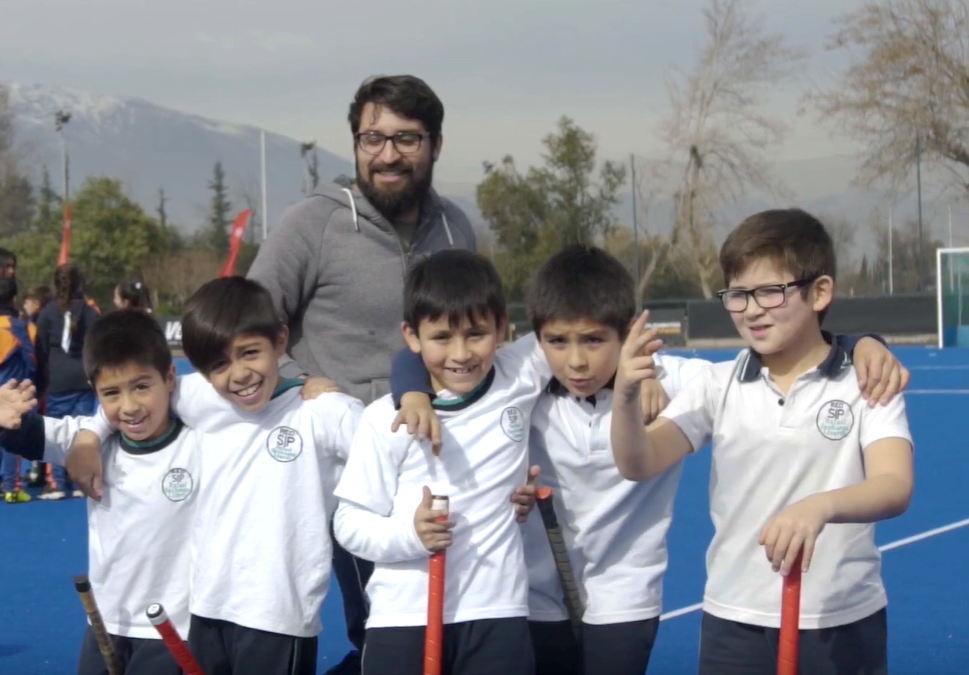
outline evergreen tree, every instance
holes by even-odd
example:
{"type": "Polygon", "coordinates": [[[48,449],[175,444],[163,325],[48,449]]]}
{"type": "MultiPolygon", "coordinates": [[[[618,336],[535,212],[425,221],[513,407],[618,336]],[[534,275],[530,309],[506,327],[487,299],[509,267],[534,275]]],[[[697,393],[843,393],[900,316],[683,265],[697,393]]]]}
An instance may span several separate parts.
{"type": "Polygon", "coordinates": [[[167,227],[167,220],[166,203],[168,200],[165,195],[164,187],[159,188],[159,204],[157,208],[158,220],[159,224],[163,229],[167,227]]]}
{"type": "Polygon", "coordinates": [[[209,219],[209,245],[220,255],[228,255],[231,220],[230,214],[232,207],[228,197],[228,192],[225,182],[225,176],[221,162],[216,162],[214,169],[214,176],[208,187],[213,191],[209,219]]]}

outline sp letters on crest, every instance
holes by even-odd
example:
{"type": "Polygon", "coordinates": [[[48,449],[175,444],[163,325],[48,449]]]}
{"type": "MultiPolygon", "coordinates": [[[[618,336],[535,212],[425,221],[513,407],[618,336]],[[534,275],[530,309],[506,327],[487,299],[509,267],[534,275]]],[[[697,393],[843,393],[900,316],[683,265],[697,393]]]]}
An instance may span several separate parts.
{"type": "Polygon", "coordinates": [[[854,420],[852,408],[847,402],[839,400],[832,400],[822,405],[817,417],[817,427],[821,434],[829,440],[837,441],[846,437],[852,431],[854,420]]]}
{"type": "Polygon", "coordinates": [[[167,472],[162,481],[162,490],[165,496],[170,500],[174,502],[178,502],[183,501],[189,497],[193,491],[194,483],[192,476],[187,470],[180,468],[173,468],[167,472]]]}
{"type": "Polygon", "coordinates": [[[272,430],[267,439],[267,450],[272,457],[279,462],[286,463],[294,461],[301,454],[303,447],[303,440],[300,435],[295,429],[285,426],[281,426],[272,430]]]}
{"type": "Polygon", "coordinates": [[[525,436],[525,427],[526,423],[525,416],[519,408],[515,407],[510,407],[503,410],[500,420],[500,425],[503,431],[508,437],[514,441],[519,442],[523,440],[525,436]]]}

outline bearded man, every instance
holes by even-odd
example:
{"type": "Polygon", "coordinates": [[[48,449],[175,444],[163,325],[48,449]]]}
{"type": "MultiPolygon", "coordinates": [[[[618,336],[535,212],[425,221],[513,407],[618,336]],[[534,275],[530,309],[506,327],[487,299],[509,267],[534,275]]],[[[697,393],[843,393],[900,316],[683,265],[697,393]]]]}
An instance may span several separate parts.
{"type": "MultiPolygon", "coordinates": [[[[295,363],[283,368],[285,376],[327,377],[343,391],[368,403],[388,393],[392,359],[404,345],[399,326],[403,318],[403,283],[413,258],[447,248],[476,249],[475,236],[466,214],[432,189],[433,169],[442,149],[443,103],[425,82],[413,76],[373,77],[362,84],[350,106],[348,118],[355,149],[356,179],[342,176],[317,188],[308,198],[288,209],[261,248],[248,275],[268,288],[290,330],[290,353],[295,363]]],[[[358,673],[368,608],[364,589],[374,565],[349,555],[334,539],[334,570],[341,589],[349,639],[356,649],[328,673],[358,673]]]]}

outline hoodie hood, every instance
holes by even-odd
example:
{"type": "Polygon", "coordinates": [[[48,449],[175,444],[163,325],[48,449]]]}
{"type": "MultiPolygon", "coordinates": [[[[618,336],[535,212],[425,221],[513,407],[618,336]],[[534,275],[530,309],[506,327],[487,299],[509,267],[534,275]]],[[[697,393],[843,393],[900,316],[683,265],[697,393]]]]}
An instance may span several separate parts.
{"type": "MultiPolygon", "coordinates": [[[[355,231],[360,232],[360,219],[364,219],[381,229],[390,232],[395,232],[394,225],[368,201],[364,195],[354,187],[355,179],[343,173],[331,183],[324,183],[317,186],[310,195],[332,200],[340,205],[350,209],[355,231]]],[[[421,219],[417,229],[431,227],[440,217],[449,242],[453,248],[454,242],[443,201],[436,191],[431,188],[421,210],[421,219]]]]}

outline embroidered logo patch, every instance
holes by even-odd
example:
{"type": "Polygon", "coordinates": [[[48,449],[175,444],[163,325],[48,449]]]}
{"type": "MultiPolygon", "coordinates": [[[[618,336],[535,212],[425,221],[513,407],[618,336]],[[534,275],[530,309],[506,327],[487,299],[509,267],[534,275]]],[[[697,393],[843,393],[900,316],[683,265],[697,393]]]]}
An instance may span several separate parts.
{"type": "Polygon", "coordinates": [[[817,426],[820,432],[825,438],[836,441],[845,438],[852,430],[854,418],[851,406],[846,402],[839,400],[832,400],[822,405],[817,417],[817,426]]]}
{"type": "Polygon", "coordinates": [[[509,407],[504,410],[501,415],[500,424],[502,429],[507,436],[514,441],[519,442],[523,440],[525,435],[525,419],[521,410],[516,407],[509,407]]]}
{"type": "Polygon", "coordinates": [[[275,459],[280,462],[286,463],[294,460],[301,454],[303,447],[303,441],[300,435],[296,430],[286,426],[281,426],[274,429],[269,435],[267,442],[267,449],[270,455],[275,459]]]}
{"type": "Polygon", "coordinates": [[[188,498],[193,491],[194,483],[192,476],[187,470],[180,468],[172,468],[164,477],[162,483],[162,489],[165,496],[170,500],[174,502],[179,502],[188,498]]]}

